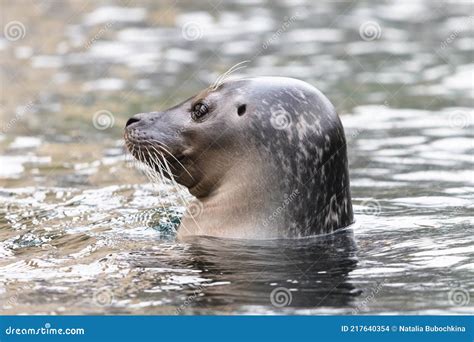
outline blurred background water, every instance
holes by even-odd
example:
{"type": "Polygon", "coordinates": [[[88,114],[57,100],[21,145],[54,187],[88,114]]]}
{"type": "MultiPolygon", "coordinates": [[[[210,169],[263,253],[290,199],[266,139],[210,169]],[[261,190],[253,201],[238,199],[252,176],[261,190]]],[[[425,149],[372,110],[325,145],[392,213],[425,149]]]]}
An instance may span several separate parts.
{"type": "Polygon", "coordinates": [[[199,1],[99,1],[5,0],[1,2],[0,205],[0,312],[4,314],[32,313],[55,314],[323,314],[472,313],[474,276],[473,191],[473,79],[474,13],[471,1],[368,1],[364,2],[291,0],[199,1]],[[121,135],[126,119],[137,112],[159,110],[180,102],[213,82],[219,74],[243,59],[250,62],[238,75],[268,75],[300,78],[318,87],[332,100],[342,118],[347,134],[356,225],[335,234],[307,240],[255,242],[201,239],[185,244],[175,243],[173,233],[183,208],[173,187],[152,184],[126,162],[121,135]]]}

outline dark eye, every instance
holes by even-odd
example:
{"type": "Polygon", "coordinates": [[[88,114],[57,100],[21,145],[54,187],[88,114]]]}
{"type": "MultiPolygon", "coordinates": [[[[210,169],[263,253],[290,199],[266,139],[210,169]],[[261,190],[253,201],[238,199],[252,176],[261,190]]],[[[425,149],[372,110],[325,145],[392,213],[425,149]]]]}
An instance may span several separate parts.
{"type": "Polygon", "coordinates": [[[195,104],[192,110],[192,118],[195,120],[197,120],[201,118],[206,115],[209,111],[209,107],[204,103],[198,103],[196,104],[195,104]]]}

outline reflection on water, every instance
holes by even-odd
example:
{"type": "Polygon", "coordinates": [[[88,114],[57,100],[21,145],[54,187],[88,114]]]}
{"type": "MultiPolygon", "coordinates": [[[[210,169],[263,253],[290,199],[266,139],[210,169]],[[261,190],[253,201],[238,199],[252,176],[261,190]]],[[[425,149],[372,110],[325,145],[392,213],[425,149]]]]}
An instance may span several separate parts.
{"type": "Polygon", "coordinates": [[[209,308],[220,306],[237,311],[252,312],[248,306],[265,306],[272,302],[276,306],[303,308],[311,308],[323,306],[339,307],[348,305],[353,297],[361,293],[348,280],[348,274],[355,269],[357,263],[355,242],[351,230],[318,238],[303,239],[298,241],[246,242],[222,241],[218,239],[196,239],[187,251],[191,259],[190,264],[193,268],[202,270],[201,276],[227,285],[223,286],[202,287],[202,296],[198,296],[195,302],[197,308],[209,308]],[[280,290],[282,298],[278,298],[278,288],[285,288],[280,290]]]}
{"type": "Polygon", "coordinates": [[[232,2],[210,4],[140,1],[93,3],[76,1],[60,2],[44,0],[27,7],[22,1],[6,3],[2,26],[19,20],[19,37],[0,37],[2,85],[0,152],[0,305],[1,313],[230,314],[263,314],[472,313],[474,280],[473,193],[473,37],[469,3],[416,1],[387,3],[276,1],[270,5],[252,0],[242,7],[232,2]],[[125,159],[120,129],[131,114],[159,109],[184,99],[214,81],[218,74],[241,60],[250,60],[245,75],[277,75],[301,78],[317,86],[329,96],[341,114],[347,135],[356,225],[335,234],[294,241],[230,241],[202,238],[180,244],[174,241],[174,230],[183,211],[180,193],[168,185],[152,186],[125,159]]]}

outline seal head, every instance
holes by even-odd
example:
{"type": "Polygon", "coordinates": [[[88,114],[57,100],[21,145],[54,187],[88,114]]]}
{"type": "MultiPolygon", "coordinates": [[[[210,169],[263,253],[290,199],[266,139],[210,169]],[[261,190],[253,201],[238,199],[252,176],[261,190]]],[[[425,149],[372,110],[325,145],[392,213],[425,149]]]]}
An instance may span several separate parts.
{"type": "Polygon", "coordinates": [[[342,124],[331,103],[319,90],[300,80],[278,77],[259,77],[228,81],[205,90],[176,106],[164,111],[137,114],[128,121],[125,130],[126,144],[132,155],[158,172],[186,187],[195,199],[189,206],[178,230],[178,238],[195,235],[248,239],[294,238],[328,233],[352,223],[353,219],[345,138],[342,124]]]}

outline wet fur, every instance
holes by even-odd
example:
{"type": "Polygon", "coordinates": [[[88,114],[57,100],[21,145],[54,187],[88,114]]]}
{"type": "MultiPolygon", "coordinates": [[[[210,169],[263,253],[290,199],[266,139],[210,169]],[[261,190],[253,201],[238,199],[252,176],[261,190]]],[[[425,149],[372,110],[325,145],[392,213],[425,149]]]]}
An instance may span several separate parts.
{"type": "Polygon", "coordinates": [[[194,235],[204,235],[235,238],[292,238],[328,233],[352,223],[353,219],[345,139],[342,125],[329,100],[318,90],[306,83],[295,79],[274,77],[262,77],[219,82],[190,99],[166,111],[138,114],[139,122],[126,129],[125,138],[131,153],[139,160],[149,165],[156,178],[166,178],[185,186],[196,199],[194,203],[188,205],[200,208],[198,215],[188,212],[183,219],[177,235],[181,238],[194,235]],[[190,111],[196,101],[208,101],[211,111],[200,123],[191,120],[190,111]],[[291,123],[278,128],[277,116],[285,117],[291,123]],[[246,113],[241,116],[237,115],[238,106],[246,104],[246,113]],[[176,163],[173,159],[176,155],[183,156],[182,163],[176,163]]]}

